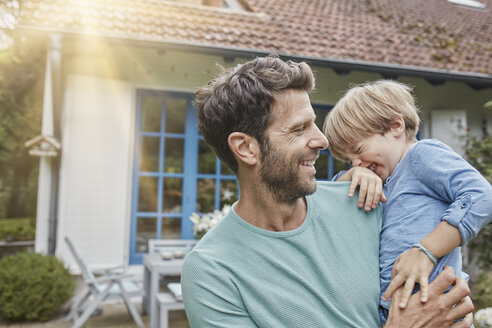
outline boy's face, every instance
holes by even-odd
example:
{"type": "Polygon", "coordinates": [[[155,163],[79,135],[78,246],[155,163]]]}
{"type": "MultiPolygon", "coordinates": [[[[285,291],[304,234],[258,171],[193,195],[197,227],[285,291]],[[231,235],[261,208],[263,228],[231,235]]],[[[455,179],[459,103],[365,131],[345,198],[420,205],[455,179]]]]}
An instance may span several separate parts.
{"type": "Polygon", "coordinates": [[[369,169],[376,173],[384,182],[393,172],[395,168],[407,151],[411,144],[408,144],[405,137],[402,138],[400,134],[395,135],[394,131],[390,130],[383,135],[379,134],[373,134],[365,138],[357,144],[353,151],[348,152],[347,158],[354,167],[361,166],[369,169]]]}

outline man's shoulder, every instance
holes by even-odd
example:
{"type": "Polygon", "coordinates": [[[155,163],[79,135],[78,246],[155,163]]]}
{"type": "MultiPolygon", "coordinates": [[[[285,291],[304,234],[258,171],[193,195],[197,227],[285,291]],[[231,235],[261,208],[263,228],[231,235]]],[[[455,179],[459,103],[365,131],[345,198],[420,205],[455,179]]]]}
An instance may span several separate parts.
{"type": "Polygon", "coordinates": [[[336,182],[326,181],[318,181],[316,193],[312,195],[312,202],[315,212],[321,216],[331,215],[335,214],[345,216],[356,217],[363,216],[365,217],[376,216],[380,222],[382,218],[382,208],[381,204],[375,209],[368,212],[358,208],[358,190],[356,190],[353,197],[348,197],[348,192],[351,181],[336,182]]]}
{"type": "Polygon", "coordinates": [[[316,191],[313,195],[313,197],[323,197],[327,195],[331,194],[336,197],[340,195],[347,195],[350,184],[350,181],[344,181],[340,182],[336,181],[317,181],[317,187],[316,191]]]}
{"type": "Polygon", "coordinates": [[[191,257],[185,259],[185,262],[204,261],[226,260],[228,257],[232,256],[231,253],[238,243],[238,235],[241,236],[242,228],[235,221],[232,213],[227,213],[221,221],[203,236],[189,254],[191,257]]]}
{"type": "Polygon", "coordinates": [[[350,181],[337,182],[327,181],[317,181],[317,187],[316,192],[310,196],[316,208],[321,208],[322,210],[331,209],[335,207],[344,206],[352,204],[354,198],[348,198],[348,190],[350,185],[350,181]]]}
{"type": "Polygon", "coordinates": [[[350,181],[340,181],[342,182],[337,181],[323,180],[319,180],[321,181],[317,181],[317,186],[327,190],[335,190],[339,189],[344,188],[348,189],[349,184],[350,186],[350,181]]]}

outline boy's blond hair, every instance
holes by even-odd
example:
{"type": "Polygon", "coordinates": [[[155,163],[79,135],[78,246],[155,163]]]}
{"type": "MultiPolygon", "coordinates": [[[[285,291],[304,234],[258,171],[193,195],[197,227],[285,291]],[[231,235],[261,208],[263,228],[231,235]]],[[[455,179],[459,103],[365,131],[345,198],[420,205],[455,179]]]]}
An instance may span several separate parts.
{"type": "Polygon", "coordinates": [[[412,93],[412,88],[404,84],[389,80],[380,80],[354,86],[348,90],[326,117],[324,125],[324,132],[328,139],[330,152],[337,158],[341,160],[346,160],[346,153],[354,151],[356,146],[365,138],[375,134],[384,134],[389,131],[392,121],[400,115],[405,123],[406,135],[409,140],[414,140],[416,136],[420,122],[418,112],[412,93]]]}

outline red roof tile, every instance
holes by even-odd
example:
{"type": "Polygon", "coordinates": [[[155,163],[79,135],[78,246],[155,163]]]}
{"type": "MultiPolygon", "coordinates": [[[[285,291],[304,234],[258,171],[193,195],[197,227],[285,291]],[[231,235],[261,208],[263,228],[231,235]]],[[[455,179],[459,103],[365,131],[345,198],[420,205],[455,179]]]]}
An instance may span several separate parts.
{"type": "Polygon", "coordinates": [[[30,27],[56,31],[90,34],[120,38],[153,40],[159,42],[180,42],[251,50],[279,52],[289,55],[345,60],[351,60],[453,70],[467,72],[492,74],[492,0],[479,0],[487,5],[484,10],[464,8],[442,0],[244,0],[252,12],[240,12],[203,6],[183,5],[177,2],[149,0],[26,0],[19,16],[19,23],[22,28],[30,27]]]}

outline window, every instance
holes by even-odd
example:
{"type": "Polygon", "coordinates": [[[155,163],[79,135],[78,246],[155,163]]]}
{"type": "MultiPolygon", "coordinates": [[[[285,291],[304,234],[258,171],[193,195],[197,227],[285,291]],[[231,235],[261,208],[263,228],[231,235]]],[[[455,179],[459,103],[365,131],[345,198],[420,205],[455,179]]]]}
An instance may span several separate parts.
{"type": "MultiPolygon", "coordinates": [[[[349,167],[347,163],[340,161],[334,158],[331,154],[328,149],[326,149],[320,152],[320,156],[316,162],[315,166],[316,170],[316,176],[317,180],[331,180],[334,175],[340,171],[348,169],[349,167]]],[[[316,116],[316,124],[323,132],[323,126],[325,118],[332,106],[317,105],[313,104],[313,106],[316,116]]]]}
{"type": "Polygon", "coordinates": [[[193,212],[204,213],[230,205],[237,200],[238,190],[235,176],[215,155],[204,142],[196,127],[196,115],[191,103],[191,94],[184,93],[141,90],[137,92],[137,104],[136,131],[131,228],[130,264],[142,264],[142,254],[147,252],[149,239],[193,239],[191,222],[189,218],[193,212]]]}
{"type": "Polygon", "coordinates": [[[486,5],[484,3],[474,0],[446,0],[449,2],[459,5],[472,8],[482,9],[486,8],[486,5]]]}

